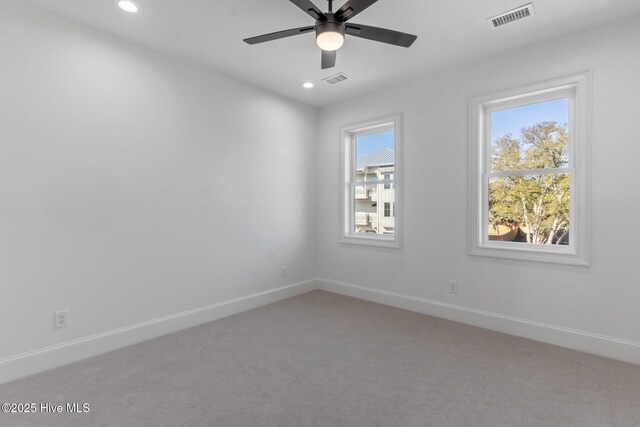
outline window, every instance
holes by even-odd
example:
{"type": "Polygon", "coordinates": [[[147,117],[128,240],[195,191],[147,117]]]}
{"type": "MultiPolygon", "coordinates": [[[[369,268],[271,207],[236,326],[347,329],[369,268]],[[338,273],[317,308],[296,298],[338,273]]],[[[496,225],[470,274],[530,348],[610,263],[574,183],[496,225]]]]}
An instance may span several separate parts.
{"type": "Polygon", "coordinates": [[[341,128],[341,239],[343,243],[361,244],[388,247],[399,247],[401,223],[395,208],[401,209],[401,193],[400,172],[401,168],[400,147],[401,142],[400,115],[341,128]]]}
{"type": "MultiPolygon", "coordinates": [[[[383,178],[385,181],[389,181],[392,179],[392,175],[390,174],[384,174],[383,178]]],[[[391,183],[388,182],[384,184],[384,189],[391,189],[391,183]]]]}
{"type": "Polygon", "coordinates": [[[589,265],[587,233],[589,221],[588,200],[588,169],[590,109],[589,90],[590,75],[585,73],[519,89],[471,99],[469,105],[470,134],[469,189],[470,206],[469,243],[471,254],[528,260],[589,265]]]}

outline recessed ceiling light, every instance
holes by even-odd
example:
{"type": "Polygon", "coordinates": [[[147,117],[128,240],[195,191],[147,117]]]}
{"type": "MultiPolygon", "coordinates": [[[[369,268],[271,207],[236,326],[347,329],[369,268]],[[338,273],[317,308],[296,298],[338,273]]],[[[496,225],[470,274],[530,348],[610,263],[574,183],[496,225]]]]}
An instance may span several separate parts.
{"type": "Polygon", "coordinates": [[[310,89],[314,87],[314,84],[310,82],[305,82],[302,86],[307,89],[310,89]]]}
{"type": "Polygon", "coordinates": [[[116,3],[119,8],[126,12],[131,13],[136,13],[140,10],[139,9],[138,5],[134,2],[130,0],[116,0],[116,3]]]}

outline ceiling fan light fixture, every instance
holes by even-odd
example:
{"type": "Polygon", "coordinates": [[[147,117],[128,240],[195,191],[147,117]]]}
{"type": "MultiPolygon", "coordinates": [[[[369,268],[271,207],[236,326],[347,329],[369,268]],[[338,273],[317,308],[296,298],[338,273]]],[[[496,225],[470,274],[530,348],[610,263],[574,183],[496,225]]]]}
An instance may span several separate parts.
{"type": "Polygon", "coordinates": [[[335,51],[339,49],[343,46],[345,38],[344,35],[344,28],[342,25],[332,22],[319,24],[316,30],[316,41],[318,46],[325,51],[335,51]]]}

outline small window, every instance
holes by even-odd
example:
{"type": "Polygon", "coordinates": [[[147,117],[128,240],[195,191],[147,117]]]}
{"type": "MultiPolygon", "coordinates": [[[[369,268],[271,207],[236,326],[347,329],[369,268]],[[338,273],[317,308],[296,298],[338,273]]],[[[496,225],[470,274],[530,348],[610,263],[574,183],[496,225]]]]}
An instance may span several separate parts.
{"type": "Polygon", "coordinates": [[[395,202],[400,209],[400,184],[398,180],[400,164],[400,116],[385,119],[342,128],[342,169],[342,223],[341,242],[392,247],[399,247],[399,220],[395,212],[395,202]]]}
{"type": "Polygon", "coordinates": [[[386,173],[388,174],[384,174],[383,179],[384,180],[388,182],[384,184],[384,189],[393,189],[393,185],[391,182],[393,179],[393,174],[392,174],[386,173]]]}
{"type": "Polygon", "coordinates": [[[587,186],[589,107],[587,96],[588,75],[584,74],[519,90],[476,98],[470,101],[471,142],[470,151],[472,168],[470,190],[472,201],[470,241],[472,254],[586,265],[588,261],[587,230],[588,219],[587,186]]]}

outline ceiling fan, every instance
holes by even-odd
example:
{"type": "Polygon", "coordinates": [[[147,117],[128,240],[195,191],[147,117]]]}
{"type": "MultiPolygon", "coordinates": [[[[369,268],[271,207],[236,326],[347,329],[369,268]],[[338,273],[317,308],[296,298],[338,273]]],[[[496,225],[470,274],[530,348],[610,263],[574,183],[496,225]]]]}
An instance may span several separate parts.
{"type": "Polygon", "coordinates": [[[328,12],[324,13],[309,0],[289,0],[317,21],[315,25],[285,30],[245,39],[244,41],[251,45],[315,31],[317,44],[322,50],[321,69],[334,68],[336,61],[336,51],[343,46],[345,35],[353,36],[403,47],[410,47],[418,36],[387,29],[347,22],[352,18],[366,9],[378,0],[349,0],[337,11],[333,13],[333,0],[328,0],[328,12]]]}

